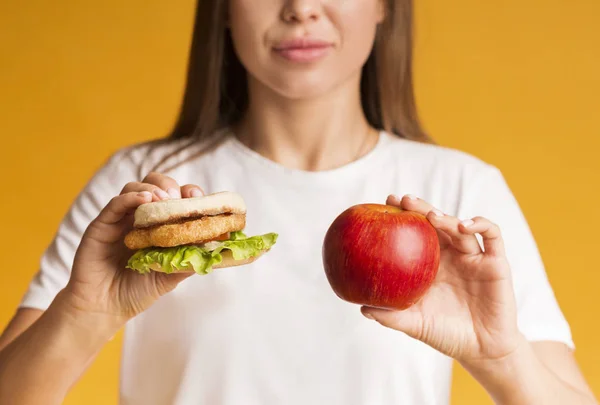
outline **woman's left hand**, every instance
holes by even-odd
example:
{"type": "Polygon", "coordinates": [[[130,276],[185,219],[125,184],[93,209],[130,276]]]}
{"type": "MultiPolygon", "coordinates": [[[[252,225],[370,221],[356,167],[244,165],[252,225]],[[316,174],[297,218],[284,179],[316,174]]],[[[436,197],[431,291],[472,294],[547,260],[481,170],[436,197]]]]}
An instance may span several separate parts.
{"type": "Polygon", "coordinates": [[[366,307],[362,307],[363,314],[386,326],[400,331],[429,345],[439,351],[457,360],[466,367],[485,367],[514,353],[526,341],[517,329],[516,304],[509,265],[505,254],[503,240],[498,226],[484,218],[478,217],[461,222],[458,218],[444,214],[423,200],[406,195],[401,201],[398,197],[390,196],[386,203],[425,215],[438,232],[441,250],[439,271],[435,281],[423,298],[411,307],[403,311],[392,311],[366,307]],[[481,234],[484,250],[480,246],[475,234],[481,234]]]}

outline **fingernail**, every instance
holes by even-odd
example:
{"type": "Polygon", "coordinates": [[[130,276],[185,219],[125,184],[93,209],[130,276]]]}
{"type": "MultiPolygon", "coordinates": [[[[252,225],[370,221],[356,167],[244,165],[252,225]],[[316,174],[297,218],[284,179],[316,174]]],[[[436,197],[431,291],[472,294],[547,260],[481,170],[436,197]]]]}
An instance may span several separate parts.
{"type": "Polygon", "coordinates": [[[175,198],[181,198],[180,191],[174,188],[169,188],[168,190],[167,188],[167,193],[168,193],[170,197],[175,198]]]}
{"type": "Polygon", "coordinates": [[[202,197],[203,195],[202,191],[199,189],[193,188],[190,193],[191,197],[202,197]]]}
{"type": "Polygon", "coordinates": [[[368,312],[362,314],[364,315],[364,316],[369,319],[374,320],[375,318],[368,312]]]}
{"type": "Polygon", "coordinates": [[[160,199],[163,200],[169,199],[170,198],[168,193],[167,193],[163,190],[158,188],[154,190],[154,194],[160,199]]]}
{"type": "Polygon", "coordinates": [[[415,195],[411,194],[407,194],[406,197],[411,200],[417,200],[417,197],[415,195]]]}
{"type": "Polygon", "coordinates": [[[433,209],[432,211],[434,215],[439,217],[443,217],[444,215],[441,211],[437,209],[433,209]]]}
{"type": "Polygon", "coordinates": [[[474,224],[474,221],[472,219],[469,219],[465,220],[461,222],[463,226],[468,227],[474,224]]]}
{"type": "Polygon", "coordinates": [[[143,191],[143,192],[138,193],[138,197],[145,198],[143,199],[148,200],[152,199],[152,193],[151,193],[147,191],[143,191]]]}

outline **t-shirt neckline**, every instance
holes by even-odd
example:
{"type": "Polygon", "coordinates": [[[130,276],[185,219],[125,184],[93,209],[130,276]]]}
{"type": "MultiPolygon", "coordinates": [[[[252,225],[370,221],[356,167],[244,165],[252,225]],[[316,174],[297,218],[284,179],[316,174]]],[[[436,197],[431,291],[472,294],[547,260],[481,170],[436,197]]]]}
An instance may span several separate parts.
{"type": "Polygon", "coordinates": [[[321,185],[329,186],[342,184],[362,174],[367,173],[373,168],[376,163],[382,161],[379,158],[386,149],[386,146],[390,140],[388,132],[381,130],[378,133],[378,138],[376,143],[372,149],[362,156],[355,160],[338,167],[330,169],[318,171],[310,171],[299,169],[289,168],[264,156],[247,146],[238,139],[232,131],[225,130],[223,135],[226,139],[226,142],[236,154],[251,170],[255,170],[262,175],[267,175],[273,181],[279,180],[287,184],[291,182],[297,185],[321,185]]]}

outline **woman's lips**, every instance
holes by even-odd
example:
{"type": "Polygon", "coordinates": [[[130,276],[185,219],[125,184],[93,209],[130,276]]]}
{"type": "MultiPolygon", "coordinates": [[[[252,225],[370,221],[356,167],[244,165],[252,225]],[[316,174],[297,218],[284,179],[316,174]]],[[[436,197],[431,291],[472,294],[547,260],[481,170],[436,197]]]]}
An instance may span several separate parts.
{"type": "Polygon", "coordinates": [[[287,40],[279,43],[273,48],[275,52],[284,58],[292,62],[301,63],[314,62],[326,56],[332,48],[332,44],[329,42],[317,39],[305,38],[299,38],[297,39],[287,40]]]}

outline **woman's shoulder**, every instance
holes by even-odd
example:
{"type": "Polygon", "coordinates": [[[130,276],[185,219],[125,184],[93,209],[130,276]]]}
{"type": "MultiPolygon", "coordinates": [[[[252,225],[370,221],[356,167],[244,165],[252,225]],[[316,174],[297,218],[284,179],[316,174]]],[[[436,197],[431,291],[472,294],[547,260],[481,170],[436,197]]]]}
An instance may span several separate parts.
{"type": "Polygon", "coordinates": [[[474,153],[450,146],[431,143],[424,143],[394,136],[388,143],[388,148],[391,152],[391,161],[396,165],[395,170],[405,187],[418,190],[432,203],[444,211],[460,216],[472,208],[476,211],[489,204],[491,200],[501,201],[506,205],[513,201],[512,193],[504,175],[499,167],[474,153]]]}
{"type": "Polygon", "coordinates": [[[401,165],[408,165],[425,169],[442,172],[449,174],[460,174],[461,176],[493,173],[499,170],[492,162],[487,161],[474,153],[454,147],[437,143],[430,143],[422,142],[401,137],[393,134],[385,133],[388,139],[387,143],[387,147],[401,165]]]}
{"type": "Polygon", "coordinates": [[[155,171],[163,173],[167,173],[182,164],[200,156],[217,147],[224,138],[215,136],[200,139],[196,136],[176,139],[168,138],[155,139],[127,145],[117,149],[110,154],[101,170],[123,173],[127,173],[129,177],[133,176],[139,181],[149,173],[155,171]]]}

